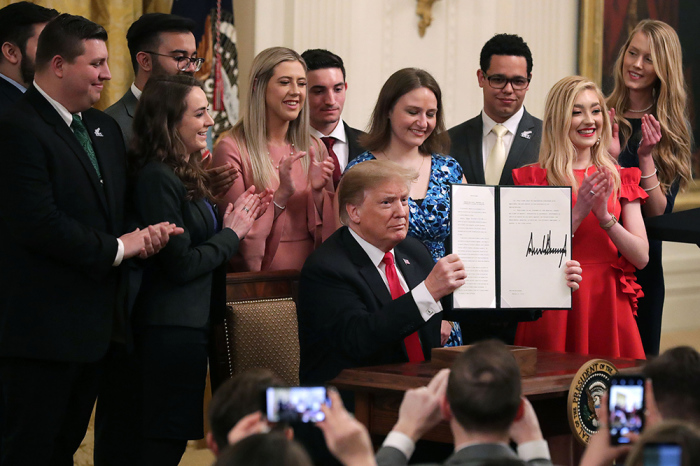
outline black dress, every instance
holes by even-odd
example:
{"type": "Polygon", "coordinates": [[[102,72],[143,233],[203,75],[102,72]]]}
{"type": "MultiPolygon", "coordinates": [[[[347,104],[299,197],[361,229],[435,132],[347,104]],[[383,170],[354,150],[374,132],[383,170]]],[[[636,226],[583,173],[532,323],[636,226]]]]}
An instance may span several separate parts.
{"type": "MultiPolygon", "coordinates": [[[[645,268],[636,272],[637,282],[641,285],[644,296],[638,300],[637,323],[647,357],[658,355],[660,339],[665,289],[662,261],[662,240],[649,240],[649,262],[645,268]]],[[[637,151],[641,137],[641,119],[628,119],[633,129],[631,137],[619,156],[618,162],[621,167],[639,167],[639,162],[637,151]]],[[[671,186],[670,192],[666,194],[667,204],[664,214],[672,212],[676,196],[679,190],[680,181],[678,177],[671,186]]]]}

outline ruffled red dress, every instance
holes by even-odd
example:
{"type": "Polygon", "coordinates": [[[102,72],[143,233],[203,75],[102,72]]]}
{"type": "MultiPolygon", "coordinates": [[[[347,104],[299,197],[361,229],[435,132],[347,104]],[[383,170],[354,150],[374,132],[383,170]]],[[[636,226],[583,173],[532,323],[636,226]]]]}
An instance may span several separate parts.
{"type": "MultiPolygon", "coordinates": [[[[580,262],[583,272],[579,290],[572,294],[572,311],[544,311],[543,317],[534,322],[519,323],[515,340],[516,345],[536,347],[542,350],[588,354],[609,357],[621,357],[646,359],[636,321],[637,299],[643,296],[641,288],[636,282],[634,266],[621,256],[606,231],[601,228],[595,215],[591,212],[582,222],[572,238],[572,258],[580,262]]],[[[617,199],[609,199],[608,208],[622,223],[620,199],[645,201],[648,196],[639,185],[641,172],[638,168],[618,168],[621,178],[621,186],[617,199]]],[[[529,166],[513,170],[513,177],[516,185],[547,185],[546,170],[538,166],[529,166]]],[[[585,170],[575,170],[575,175],[580,185],[586,175],[585,170]]],[[[575,206],[577,193],[573,192],[572,202],[575,206]]]]}

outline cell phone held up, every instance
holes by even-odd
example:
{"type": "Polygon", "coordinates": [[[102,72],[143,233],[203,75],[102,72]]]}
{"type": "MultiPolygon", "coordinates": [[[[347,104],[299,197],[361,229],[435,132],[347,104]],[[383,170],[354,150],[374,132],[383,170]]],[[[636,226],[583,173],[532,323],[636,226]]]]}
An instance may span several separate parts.
{"type": "Polygon", "coordinates": [[[325,387],[268,387],[263,394],[266,417],[269,422],[281,422],[292,423],[301,422],[305,423],[312,422],[319,422],[325,420],[325,415],[321,409],[322,404],[330,404],[325,387]]]}
{"type": "Polygon", "coordinates": [[[611,377],[608,401],[610,437],[610,445],[630,444],[629,434],[639,434],[643,431],[645,420],[645,378],[640,375],[618,375],[611,377]]]}

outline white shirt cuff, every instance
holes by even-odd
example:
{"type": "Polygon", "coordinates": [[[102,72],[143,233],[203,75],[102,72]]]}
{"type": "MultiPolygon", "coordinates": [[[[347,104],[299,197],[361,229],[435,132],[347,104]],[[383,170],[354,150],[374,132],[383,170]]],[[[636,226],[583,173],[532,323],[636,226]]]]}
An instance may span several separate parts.
{"type": "Polygon", "coordinates": [[[423,319],[427,321],[435,315],[443,310],[440,302],[436,302],[428,291],[424,281],[423,281],[411,291],[414,300],[423,319]]]}
{"type": "Polygon", "coordinates": [[[112,265],[114,267],[116,267],[120,265],[123,259],[125,250],[124,245],[121,239],[117,238],[118,246],[118,248],[116,256],[112,265]]]}
{"type": "Polygon", "coordinates": [[[517,451],[519,458],[526,462],[535,459],[551,459],[550,454],[546,440],[542,439],[523,443],[517,446],[517,451]]]}
{"type": "Polygon", "coordinates": [[[406,435],[400,432],[395,431],[391,431],[387,436],[384,441],[382,445],[384,447],[392,447],[398,450],[404,454],[409,461],[415,449],[415,445],[413,441],[406,435]]]}

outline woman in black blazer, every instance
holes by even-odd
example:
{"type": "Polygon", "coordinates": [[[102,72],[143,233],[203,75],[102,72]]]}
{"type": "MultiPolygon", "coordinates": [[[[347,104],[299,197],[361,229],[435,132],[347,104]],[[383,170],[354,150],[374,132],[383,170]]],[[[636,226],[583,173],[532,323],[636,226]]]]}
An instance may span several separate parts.
{"type": "Polygon", "coordinates": [[[129,157],[134,174],[133,199],[139,222],[151,225],[153,219],[168,219],[184,228],[184,234],[172,238],[167,246],[146,267],[134,310],[136,348],[141,371],[140,392],[143,401],[142,454],[144,464],[178,465],[188,440],[203,437],[203,398],[207,368],[209,326],[221,317],[225,304],[225,264],[237,251],[239,242],[269,205],[272,193],[247,190],[233,205],[229,204],[222,218],[218,216],[202,163],[201,151],[206,148],[207,130],[214,122],[207,112],[208,102],[200,82],[191,76],[181,75],[150,79],[144,89],[134,119],[134,136],[129,157]]]}

